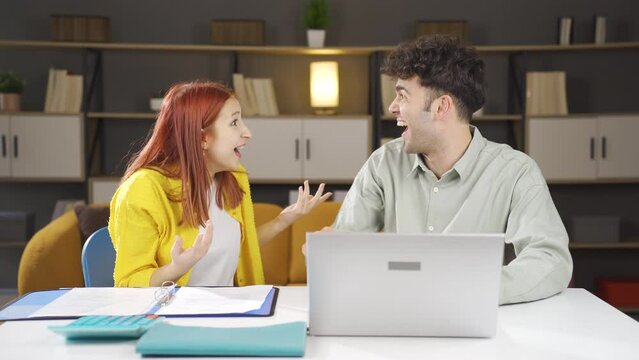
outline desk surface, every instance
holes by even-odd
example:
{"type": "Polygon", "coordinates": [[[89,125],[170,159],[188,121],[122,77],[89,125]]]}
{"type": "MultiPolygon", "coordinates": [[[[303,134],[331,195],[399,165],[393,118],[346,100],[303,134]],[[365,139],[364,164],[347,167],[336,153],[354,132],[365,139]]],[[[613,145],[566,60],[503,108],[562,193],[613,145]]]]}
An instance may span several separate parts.
{"type": "MultiPolygon", "coordinates": [[[[569,289],[561,294],[541,301],[500,307],[499,314],[497,336],[491,339],[370,337],[307,337],[306,359],[383,359],[425,358],[448,359],[563,359],[639,359],[639,323],[582,289],[569,289]]],[[[0,358],[5,359],[141,359],[135,352],[135,341],[125,341],[113,343],[82,343],[66,344],[64,338],[48,330],[47,325],[68,323],[69,319],[50,321],[21,321],[7,322],[0,326],[0,358]]],[[[266,318],[202,318],[168,319],[171,323],[182,325],[228,326],[246,326],[271,324],[308,319],[308,293],[306,287],[282,287],[274,317],[266,318]]]]}

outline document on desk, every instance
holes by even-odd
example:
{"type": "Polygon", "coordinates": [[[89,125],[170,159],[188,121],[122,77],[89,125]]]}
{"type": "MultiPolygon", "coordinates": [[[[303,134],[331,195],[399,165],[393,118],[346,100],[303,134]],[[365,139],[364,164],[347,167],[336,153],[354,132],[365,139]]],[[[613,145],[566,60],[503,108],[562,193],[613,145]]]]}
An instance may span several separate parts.
{"type": "Polygon", "coordinates": [[[209,288],[205,287],[182,287],[177,290],[171,300],[164,306],[158,306],[157,292],[159,288],[154,287],[146,288],[73,288],[63,295],[37,310],[28,316],[29,318],[50,317],[68,317],[90,315],[135,315],[153,313],[159,315],[202,315],[239,314],[258,309],[262,306],[273,287],[269,285],[209,288]]]}

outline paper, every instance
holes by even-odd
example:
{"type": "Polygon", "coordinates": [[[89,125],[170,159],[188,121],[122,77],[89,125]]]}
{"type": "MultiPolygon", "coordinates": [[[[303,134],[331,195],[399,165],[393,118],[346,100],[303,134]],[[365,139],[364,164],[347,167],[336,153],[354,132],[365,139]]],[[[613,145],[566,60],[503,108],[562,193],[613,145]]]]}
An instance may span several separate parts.
{"type": "MultiPolygon", "coordinates": [[[[73,288],[63,295],[31,314],[28,318],[39,317],[71,317],[89,315],[134,315],[145,314],[156,308],[158,301],[156,297],[157,287],[141,288],[73,288]]],[[[190,315],[205,314],[210,315],[235,313],[243,313],[260,308],[273,286],[260,285],[260,286],[210,288],[200,287],[182,287],[176,292],[174,297],[167,306],[161,307],[154,313],[160,315],[190,315]]]]}
{"type": "Polygon", "coordinates": [[[130,315],[145,314],[155,303],[155,292],[159,289],[154,287],[148,288],[95,288],[74,288],[70,290],[65,294],[33,313],[28,317],[67,316],[68,317],[90,315],[130,315]]]}
{"type": "Polygon", "coordinates": [[[159,315],[180,314],[184,315],[197,314],[219,314],[242,313],[258,309],[261,307],[272,288],[272,285],[257,285],[259,286],[236,287],[209,288],[199,287],[183,287],[177,292],[175,297],[168,305],[161,308],[155,313],[159,315]]]}

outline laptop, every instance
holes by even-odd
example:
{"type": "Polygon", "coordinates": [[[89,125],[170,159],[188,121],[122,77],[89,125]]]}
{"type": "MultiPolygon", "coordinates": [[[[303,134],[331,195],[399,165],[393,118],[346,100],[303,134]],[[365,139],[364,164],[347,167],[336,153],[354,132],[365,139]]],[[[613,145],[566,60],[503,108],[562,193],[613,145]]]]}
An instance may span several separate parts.
{"type": "Polygon", "coordinates": [[[307,269],[309,296],[309,334],[315,335],[377,336],[491,337],[495,335],[504,244],[504,234],[413,234],[317,232],[307,234],[307,269]]]}

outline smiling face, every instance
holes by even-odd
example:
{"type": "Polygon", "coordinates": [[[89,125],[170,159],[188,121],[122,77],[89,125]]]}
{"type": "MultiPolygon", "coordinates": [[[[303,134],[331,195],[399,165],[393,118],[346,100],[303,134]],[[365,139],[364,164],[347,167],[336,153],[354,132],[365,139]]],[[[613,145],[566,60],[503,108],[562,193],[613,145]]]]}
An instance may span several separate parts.
{"type": "Polygon", "coordinates": [[[397,117],[397,125],[404,127],[404,132],[401,134],[405,144],[404,151],[411,153],[428,153],[428,149],[433,147],[436,143],[437,128],[434,119],[438,99],[433,90],[423,87],[418,76],[414,76],[408,79],[398,79],[396,85],[396,97],[389,107],[389,110],[397,117]]]}
{"type": "Polygon", "coordinates": [[[202,145],[206,155],[208,169],[213,174],[223,171],[236,171],[240,165],[241,151],[251,137],[251,133],[242,120],[240,104],[234,97],[230,97],[225,103],[213,124],[207,128],[203,129],[204,136],[202,145]]]}

